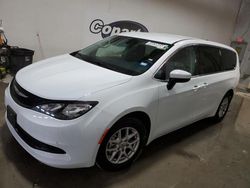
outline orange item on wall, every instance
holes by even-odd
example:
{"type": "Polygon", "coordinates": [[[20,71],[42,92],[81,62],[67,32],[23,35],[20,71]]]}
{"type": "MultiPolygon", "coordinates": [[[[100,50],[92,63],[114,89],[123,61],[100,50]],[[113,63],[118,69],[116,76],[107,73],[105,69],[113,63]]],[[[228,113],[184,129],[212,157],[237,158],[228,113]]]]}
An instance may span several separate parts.
{"type": "Polygon", "coordinates": [[[4,42],[3,36],[0,34],[0,44],[1,46],[4,42]]]}

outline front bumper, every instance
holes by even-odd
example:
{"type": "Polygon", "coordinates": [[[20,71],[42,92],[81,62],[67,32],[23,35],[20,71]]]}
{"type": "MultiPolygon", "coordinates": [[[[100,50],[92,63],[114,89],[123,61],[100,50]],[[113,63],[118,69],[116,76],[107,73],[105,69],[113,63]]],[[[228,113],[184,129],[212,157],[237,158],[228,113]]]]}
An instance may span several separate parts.
{"type": "Polygon", "coordinates": [[[44,114],[22,107],[14,102],[10,94],[9,87],[5,90],[5,105],[11,107],[17,115],[16,119],[17,125],[33,138],[45,144],[59,148],[66,152],[63,154],[59,154],[43,151],[30,146],[27,142],[19,136],[13,126],[9,121],[6,113],[5,116],[6,122],[11,133],[22,147],[35,158],[43,163],[54,167],[65,168],[89,167],[94,165],[97,152],[99,147],[98,142],[105,128],[105,126],[98,128],[98,124],[101,124],[101,120],[93,117],[94,109],[81,117],[73,120],[58,120],[44,114]]]}

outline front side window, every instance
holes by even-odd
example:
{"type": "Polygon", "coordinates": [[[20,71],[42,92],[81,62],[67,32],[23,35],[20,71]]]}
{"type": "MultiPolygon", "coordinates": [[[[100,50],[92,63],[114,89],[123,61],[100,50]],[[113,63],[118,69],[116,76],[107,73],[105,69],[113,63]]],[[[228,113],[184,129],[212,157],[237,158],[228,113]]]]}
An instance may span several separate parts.
{"type": "Polygon", "coordinates": [[[155,78],[163,80],[168,80],[169,78],[170,72],[176,69],[187,71],[193,75],[195,74],[196,66],[196,61],[195,48],[191,46],[190,47],[186,47],[180,50],[173,55],[163,66],[157,73],[155,76],[155,78]]]}
{"type": "Polygon", "coordinates": [[[144,39],[122,36],[113,36],[108,38],[94,44],[82,50],[70,54],[75,57],[96,65],[119,72],[130,75],[138,75],[143,73],[149,69],[163,54],[171,48],[171,45],[164,43],[152,41],[144,39]]]}

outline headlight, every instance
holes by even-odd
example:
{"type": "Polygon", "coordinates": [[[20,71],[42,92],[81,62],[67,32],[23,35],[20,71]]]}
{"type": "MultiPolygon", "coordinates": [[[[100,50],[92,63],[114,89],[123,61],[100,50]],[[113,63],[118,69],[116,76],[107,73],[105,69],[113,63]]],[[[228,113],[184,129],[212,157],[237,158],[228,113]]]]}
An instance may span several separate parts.
{"type": "Polygon", "coordinates": [[[56,103],[51,103],[39,105],[38,105],[32,109],[45,114],[46,114],[55,118],[65,120],[69,120],[74,119],[86,113],[94,107],[98,102],[94,101],[89,101],[91,102],[74,102],[56,103]]]}

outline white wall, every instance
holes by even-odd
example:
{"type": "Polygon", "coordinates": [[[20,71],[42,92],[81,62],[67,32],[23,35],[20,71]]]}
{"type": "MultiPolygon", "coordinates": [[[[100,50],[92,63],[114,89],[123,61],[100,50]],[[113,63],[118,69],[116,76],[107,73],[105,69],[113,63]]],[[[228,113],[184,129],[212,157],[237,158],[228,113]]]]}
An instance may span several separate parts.
{"type": "Polygon", "coordinates": [[[97,18],[101,19],[106,23],[122,20],[132,20],[141,23],[147,27],[150,32],[164,32],[192,36],[211,40],[229,44],[233,32],[237,11],[239,7],[239,0],[135,0],[46,0],[0,0],[0,17],[3,21],[3,25],[10,44],[28,48],[35,50],[35,60],[37,60],[52,56],[69,52],[82,48],[95,41],[101,39],[100,35],[95,35],[89,32],[89,26],[91,21],[97,18]],[[40,35],[40,44],[39,40],[37,35],[40,35]]]}
{"type": "Polygon", "coordinates": [[[250,0],[243,0],[242,3],[237,21],[235,31],[233,37],[233,39],[236,39],[238,37],[243,37],[245,42],[249,43],[248,44],[247,48],[244,55],[241,65],[241,71],[242,75],[246,74],[250,75],[250,0]]]}

